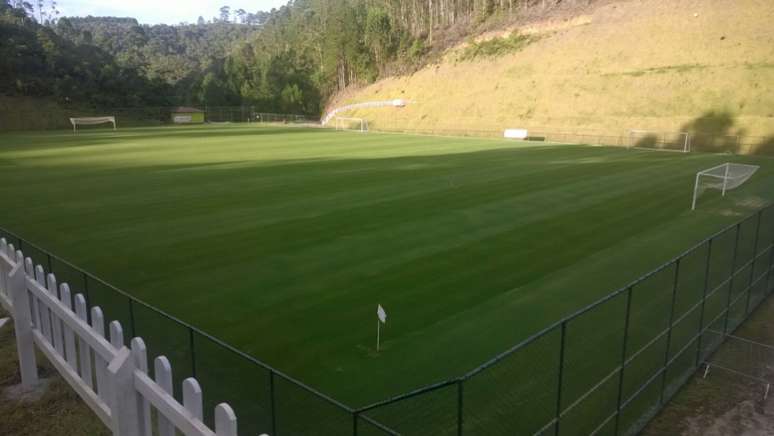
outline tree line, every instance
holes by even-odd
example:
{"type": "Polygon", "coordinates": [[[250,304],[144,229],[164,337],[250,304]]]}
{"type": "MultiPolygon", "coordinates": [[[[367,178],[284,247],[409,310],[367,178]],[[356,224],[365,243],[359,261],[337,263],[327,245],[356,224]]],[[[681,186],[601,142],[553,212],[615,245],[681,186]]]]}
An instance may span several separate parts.
{"type": "Polygon", "coordinates": [[[38,19],[33,8],[26,8],[24,2],[3,0],[0,4],[0,39],[10,42],[0,47],[0,92],[7,94],[50,96],[60,101],[73,101],[95,105],[252,105],[266,111],[319,114],[330,97],[347,86],[367,84],[387,74],[410,70],[420,65],[439,34],[451,28],[470,29],[494,16],[515,15],[525,8],[550,6],[562,0],[294,0],[278,9],[254,13],[223,6],[210,21],[200,17],[195,24],[161,25],[142,25],[132,18],[98,17],[57,18],[53,12],[48,20],[38,19]]]}

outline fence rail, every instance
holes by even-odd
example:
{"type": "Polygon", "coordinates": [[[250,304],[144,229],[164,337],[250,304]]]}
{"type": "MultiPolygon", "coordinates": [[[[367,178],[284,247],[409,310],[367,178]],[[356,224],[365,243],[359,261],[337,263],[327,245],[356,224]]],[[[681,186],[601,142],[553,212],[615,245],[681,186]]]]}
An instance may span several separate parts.
{"type": "MultiPolygon", "coordinates": [[[[732,135],[714,132],[674,132],[662,130],[593,130],[578,128],[570,128],[534,126],[521,126],[528,129],[527,141],[573,144],[584,144],[606,146],[632,147],[655,150],[735,153],[774,154],[774,136],[732,135]],[[631,132],[639,132],[634,137],[631,132]]],[[[458,127],[466,122],[459,123],[455,126],[447,125],[429,127],[413,126],[409,123],[403,123],[390,120],[369,120],[369,130],[373,132],[400,133],[437,136],[502,138],[504,130],[514,126],[503,123],[489,124],[467,120],[469,124],[477,127],[458,127]]]]}
{"type": "MultiPolygon", "coordinates": [[[[101,116],[114,116],[119,129],[123,127],[158,126],[162,125],[175,124],[175,113],[176,107],[120,107],[116,108],[63,108],[59,110],[44,112],[6,111],[0,114],[0,131],[23,130],[71,129],[70,118],[101,116]]],[[[245,123],[262,122],[292,124],[314,124],[319,123],[319,117],[297,114],[287,114],[262,112],[253,106],[205,106],[201,108],[203,115],[203,121],[207,123],[245,123]]],[[[85,130],[91,128],[83,126],[78,130],[85,130]]],[[[101,129],[105,126],[96,126],[95,128],[101,129]]]]}
{"type": "MultiPolygon", "coordinates": [[[[2,228],[0,235],[30,257],[26,271],[36,264],[36,275],[48,271],[80,292],[79,300],[90,307],[99,306],[122,326],[128,326],[131,337],[144,336],[152,353],[165,355],[177,371],[167,393],[182,399],[185,395],[184,380],[193,376],[216,397],[229,402],[240,415],[240,434],[403,435],[522,434],[526,435],[635,434],[720,345],[725,338],[713,332],[731,333],[774,289],[774,206],[770,206],[712,236],[635,281],[556,322],[458,378],[447,380],[360,408],[352,408],[317,391],[200,330],[141,301],[2,228]]],[[[201,421],[213,426],[218,417],[214,404],[209,399],[201,421]]],[[[9,305],[7,278],[0,274],[0,304],[9,305]]],[[[82,321],[93,323],[102,313],[80,313],[82,321]]],[[[48,330],[42,317],[42,331],[48,330]]]]}

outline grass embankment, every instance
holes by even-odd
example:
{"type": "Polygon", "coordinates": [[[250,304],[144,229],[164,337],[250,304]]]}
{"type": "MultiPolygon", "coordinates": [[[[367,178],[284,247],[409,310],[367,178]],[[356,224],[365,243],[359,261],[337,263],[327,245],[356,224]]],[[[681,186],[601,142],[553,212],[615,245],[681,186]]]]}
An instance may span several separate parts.
{"type": "Polygon", "coordinates": [[[501,130],[509,127],[623,134],[630,129],[673,131],[695,130],[718,135],[754,135],[740,152],[766,144],[765,149],[774,154],[774,142],[769,137],[774,134],[774,90],[768,85],[774,82],[774,35],[771,31],[774,3],[763,0],[682,0],[666,2],[656,0],[632,1],[628,0],[590,7],[586,16],[573,20],[538,23],[515,30],[536,40],[518,50],[496,50],[501,56],[480,56],[474,61],[459,61],[479,45],[500,47],[511,38],[484,36],[475,43],[451,49],[442,61],[409,76],[387,78],[353,93],[333,105],[391,98],[403,98],[412,102],[403,109],[360,110],[351,115],[367,118],[372,128],[451,129],[482,129],[501,130]]]}
{"type": "MultiPolygon", "coordinates": [[[[110,434],[94,413],[83,403],[77,395],[57,374],[42,355],[38,355],[39,374],[47,385],[42,393],[28,393],[20,396],[18,389],[20,378],[14,333],[12,321],[0,329],[0,434],[11,436],[97,436],[110,434]]],[[[0,318],[8,316],[0,309],[0,318]]]]}

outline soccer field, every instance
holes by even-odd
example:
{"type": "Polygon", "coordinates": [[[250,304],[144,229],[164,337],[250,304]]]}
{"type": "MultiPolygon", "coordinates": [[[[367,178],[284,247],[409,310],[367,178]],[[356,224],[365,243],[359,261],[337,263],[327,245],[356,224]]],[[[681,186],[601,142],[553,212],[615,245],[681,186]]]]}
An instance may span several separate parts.
{"type": "Polygon", "coordinates": [[[221,125],[88,131],[0,134],[1,226],[53,252],[138,297],[230,343],[282,371],[350,405],[357,406],[464,373],[536,331],[636,278],[729,224],[774,201],[774,160],[768,158],[705,154],[688,154],[590,146],[533,144],[492,139],[428,137],[249,125],[221,125]],[[704,193],[695,212],[689,211],[695,172],[729,161],[760,165],[760,170],[746,184],[722,198],[718,192],[704,193]],[[381,352],[375,352],[377,303],[387,309],[388,321],[381,331],[381,352]]]}

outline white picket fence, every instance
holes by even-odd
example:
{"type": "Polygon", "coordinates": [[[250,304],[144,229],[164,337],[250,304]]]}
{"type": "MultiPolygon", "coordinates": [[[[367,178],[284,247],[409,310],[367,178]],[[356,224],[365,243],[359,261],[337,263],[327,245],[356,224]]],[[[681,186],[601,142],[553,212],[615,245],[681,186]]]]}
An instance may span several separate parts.
{"type": "Polygon", "coordinates": [[[102,310],[98,307],[92,307],[90,324],[87,316],[88,310],[85,298],[81,293],[72,296],[68,285],[63,283],[58,286],[54,274],[46,274],[42,266],[34,266],[31,259],[24,256],[3,238],[0,242],[0,304],[13,316],[23,387],[34,388],[38,383],[35,346],[44,354],[61,375],[112,432],[119,436],[174,436],[178,431],[188,436],[237,436],[237,420],[232,408],[224,402],[216,406],[214,412],[215,430],[210,429],[203,421],[203,402],[202,391],[196,379],[187,377],[182,384],[183,399],[182,404],[173,397],[172,369],[167,358],[161,355],[154,360],[154,378],[149,377],[147,349],[141,337],[133,338],[127,349],[121,324],[117,320],[109,323],[109,336],[105,337],[105,325],[102,310]]]}

